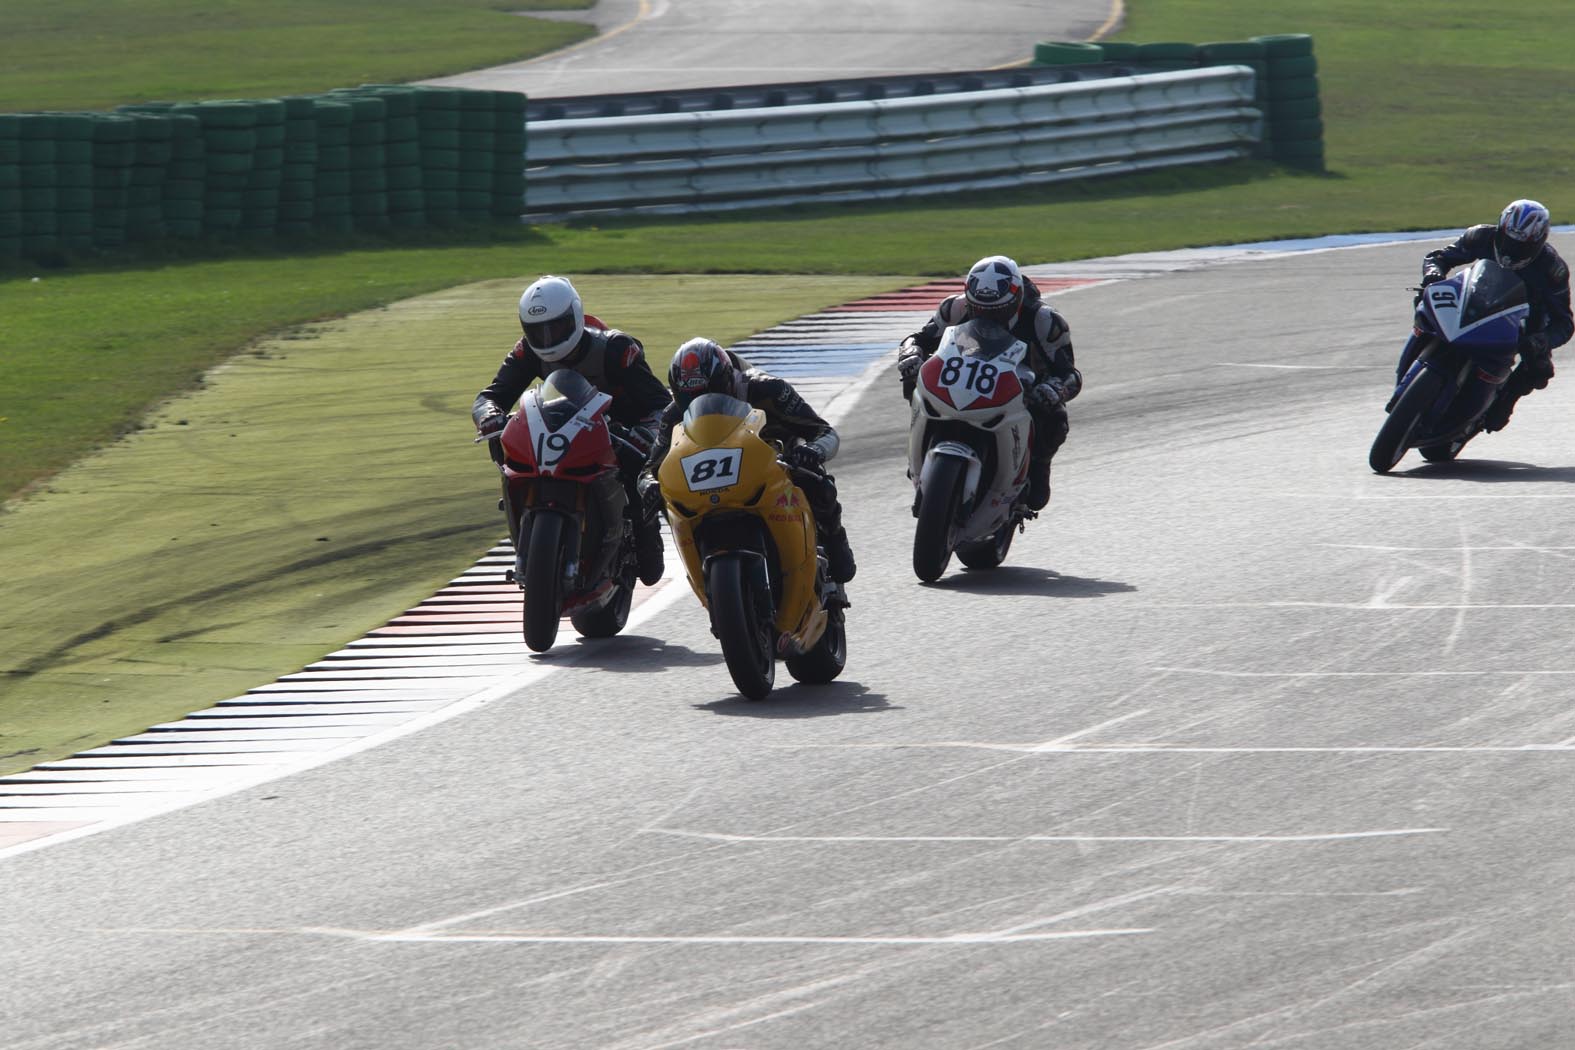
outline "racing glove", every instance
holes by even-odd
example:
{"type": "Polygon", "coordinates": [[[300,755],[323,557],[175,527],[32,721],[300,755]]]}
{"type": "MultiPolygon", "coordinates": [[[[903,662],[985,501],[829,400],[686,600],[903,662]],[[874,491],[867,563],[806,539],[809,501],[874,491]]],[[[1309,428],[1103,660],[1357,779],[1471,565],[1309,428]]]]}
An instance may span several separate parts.
{"type": "Polygon", "coordinates": [[[902,348],[898,361],[897,366],[902,385],[904,399],[910,399],[916,386],[918,375],[924,359],[922,354],[917,347],[911,344],[905,343],[902,348]]]}
{"type": "Polygon", "coordinates": [[[1024,399],[1029,411],[1039,413],[1052,411],[1062,405],[1065,400],[1063,387],[1057,380],[1051,379],[1036,384],[1028,389],[1024,399]]]}
{"type": "Polygon", "coordinates": [[[477,443],[486,440],[498,438],[512,416],[508,414],[499,413],[486,417],[477,424],[477,436],[475,440],[477,443]]]}
{"type": "Polygon", "coordinates": [[[819,471],[824,465],[826,456],[823,449],[812,442],[807,442],[796,446],[788,451],[785,457],[788,463],[796,468],[813,471],[819,471]]]}

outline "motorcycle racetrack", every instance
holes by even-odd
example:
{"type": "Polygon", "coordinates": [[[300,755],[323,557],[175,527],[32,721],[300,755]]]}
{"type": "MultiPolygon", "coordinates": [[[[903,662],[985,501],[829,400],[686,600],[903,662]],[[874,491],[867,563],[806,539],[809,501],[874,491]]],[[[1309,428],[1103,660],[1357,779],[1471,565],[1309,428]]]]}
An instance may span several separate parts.
{"type": "Polygon", "coordinates": [[[759,704],[736,699],[700,606],[686,593],[622,637],[425,731],[180,811],[4,860],[1,1045],[28,1050],[85,1047],[726,1047],[1515,1048],[1561,1046],[1572,1029],[1569,786],[1575,726],[1568,699],[1574,456],[1567,379],[1523,400],[1508,431],[1475,439],[1455,465],[1426,465],[1413,453],[1388,477],[1365,465],[1409,319],[1409,291],[1428,241],[1212,262],[1209,252],[1033,268],[1034,274],[1100,280],[1056,291],[1086,377],[1045,517],[1030,523],[1001,569],[913,579],[905,407],[890,367],[842,413],[836,472],[861,569],[850,590],[847,671],[826,687],[786,685],[759,704]]]}

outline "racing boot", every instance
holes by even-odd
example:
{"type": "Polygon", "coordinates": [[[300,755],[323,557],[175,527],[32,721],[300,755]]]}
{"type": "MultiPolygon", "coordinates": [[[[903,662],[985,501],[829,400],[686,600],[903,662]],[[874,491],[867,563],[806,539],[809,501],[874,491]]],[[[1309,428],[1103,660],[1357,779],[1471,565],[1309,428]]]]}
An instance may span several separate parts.
{"type": "Polygon", "coordinates": [[[1521,394],[1506,389],[1496,398],[1483,417],[1482,429],[1486,432],[1496,432],[1505,428],[1509,421],[1515,405],[1521,394]]]}
{"type": "Polygon", "coordinates": [[[641,504],[633,509],[636,516],[635,532],[637,567],[640,581],[647,586],[653,586],[661,580],[665,570],[664,547],[661,529],[660,502],[661,498],[658,484],[652,478],[643,478],[640,487],[641,504]]]}
{"type": "Polygon", "coordinates": [[[1042,460],[1031,459],[1028,472],[1028,487],[1026,503],[1030,510],[1040,511],[1049,503],[1051,493],[1050,476],[1051,461],[1047,458],[1042,460]]]}
{"type": "Polygon", "coordinates": [[[844,528],[840,527],[824,539],[828,562],[828,575],[833,582],[845,583],[852,579],[856,573],[856,563],[844,528]]]}

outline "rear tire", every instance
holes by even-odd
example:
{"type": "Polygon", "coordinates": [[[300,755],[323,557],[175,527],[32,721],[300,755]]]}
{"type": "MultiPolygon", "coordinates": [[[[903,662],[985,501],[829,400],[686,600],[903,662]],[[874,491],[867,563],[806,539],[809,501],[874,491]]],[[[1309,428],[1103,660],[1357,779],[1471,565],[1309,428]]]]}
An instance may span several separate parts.
{"type": "Polygon", "coordinates": [[[747,571],[742,555],[729,555],[713,559],[707,577],[708,602],[712,623],[718,637],[729,672],[737,689],[747,700],[763,700],[774,688],[775,656],[775,626],[770,622],[763,623],[751,573],[747,571]]]}
{"type": "Polygon", "coordinates": [[[562,614],[568,518],[558,512],[543,511],[533,514],[530,525],[523,600],[523,634],[526,645],[535,652],[545,652],[555,643],[562,614]]]}
{"type": "Polygon", "coordinates": [[[973,569],[993,569],[1003,564],[1016,533],[1017,521],[1009,520],[988,539],[959,544],[955,550],[960,561],[967,567],[973,569]]]}
{"type": "Polygon", "coordinates": [[[961,503],[966,461],[952,455],[937,455],[931,459],[921,478],[921,496],[915,533],[912,560],[915,573],[921,581],[932,582],[941,576],[950,560],[952,551],[950,540],[957,510],[961,503]]]}
{"type": "Polygon", "coordinates": [[[1434,463],[1450,462],[1455,460],[1466,444],[1464,439],[1447,444],[1426,446],[1419,449],[1420,454],[1426,461],[1434,463]]]}
{"type": "Polygon", "coordinates": [[[1443,388],[1444,378],[1431,369],[1423,368],[1401,395],[1381,427],[1370,450],[1369,463],[1372,470],[1381,474],[1389,472],[1403,457],[1409,446],[1410,440],[1426,413],[1436,401],[1443,388]]]}
{"type": "Polygon", "coordinates": [[[845,612],[839,607],[828,610],[828,622],[824,632],[813,648],[801,655],[790,655],[785,658],[787,669],[794,679],[805,684],[823,684],[831,682],[840,675],[845,666],[846,650],[845,612]]]}
{"type": "Polygon", "coordinates": [[[580,635],[587,638],[605,638],[617,635],[626,625],[631,606],[636,574],[632,568],[627,568],[614,583],[614,593],[607,603],[593,610],[581,610],[570,615],[571,623],[580,635]]]}

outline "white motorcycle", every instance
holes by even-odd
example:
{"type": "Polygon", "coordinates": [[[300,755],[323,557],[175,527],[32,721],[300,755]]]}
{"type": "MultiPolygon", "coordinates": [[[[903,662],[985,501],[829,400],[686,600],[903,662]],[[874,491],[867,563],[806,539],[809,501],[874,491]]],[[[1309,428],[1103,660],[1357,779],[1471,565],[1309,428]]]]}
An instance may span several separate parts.
{"type": "Polygon", "coordinates": [[[1021,502],[1029,468],[1031,420],[1023,395],[1033,375],[1025,363],[1029,347],[996,323],[977,318],[946,329],[936,352],[920,368],[910,401],[909,476],[915,483],[913,568],[920,581],[935,581],[944,572],[954,550],[965,566],[984,569],[997,567],[1004,561],[1016,530],[1036,515],[1021,502]]]}

